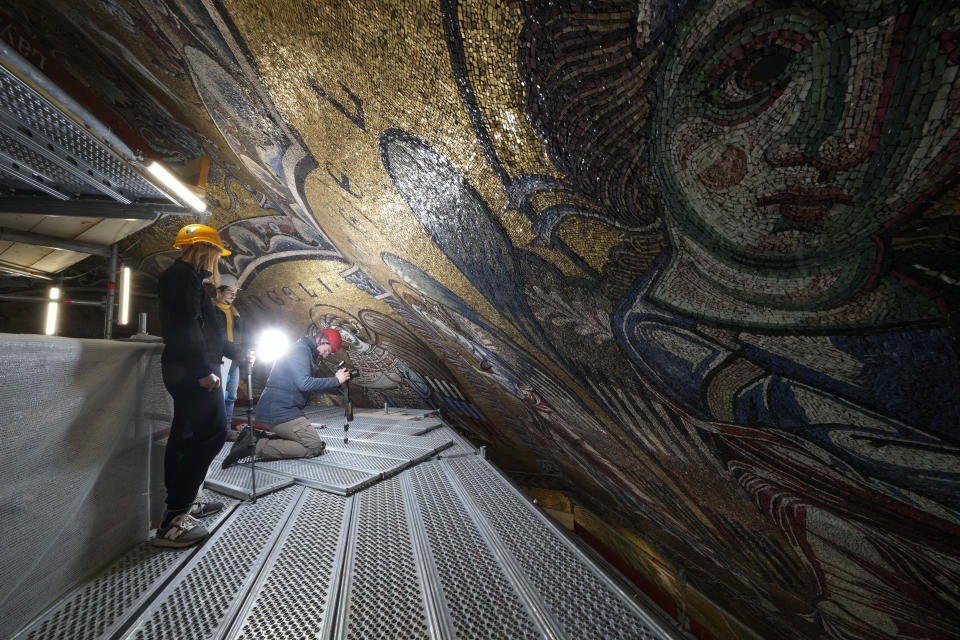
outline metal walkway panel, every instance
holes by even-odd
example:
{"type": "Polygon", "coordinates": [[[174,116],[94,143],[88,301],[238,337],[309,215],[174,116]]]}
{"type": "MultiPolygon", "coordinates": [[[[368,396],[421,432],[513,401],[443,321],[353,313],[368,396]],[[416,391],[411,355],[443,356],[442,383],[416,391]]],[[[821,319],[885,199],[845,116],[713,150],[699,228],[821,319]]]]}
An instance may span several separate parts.
{"type": "Polygon", "coordinates": [[[547,638],[530,610],[515,591],[510,580],[491,552],[444,471],[442,461],[425,463],[404,472],[400,477],[413,497],[411,508],[417,521],[413,526],[422,528],[424,560],[427,566],[435,570],[442,593],[439,605],[444,613],[441,617],[459,640],[501,640],[505,638],[547,638]]]}
{"type": "Polygon", "coordinates": [[[220,451],[217,454],[211,464],[212,467],[214,463],[221,463],[232,447],[233,443],[231,442],[225,442],[222,446],[220,451]]]}
{"type": "MultiPolygon", "coordinates": [[[[229,496],[243,500],[252,497],[254,479],[248,462],[234,465],[226,469],[221,468],[222,457],[218,457],[211,463],[204,482],[205,486],[229,496]]],[[[257,498],[291,485],[295,481],[288,475],[280,474],[265,470],[258,463],[255,480],[257,498]]]]}
{"type": "Polygon", "coordinates": [[[342,437],[323,435],[325,430],[320,430],[320,437],[326,444],[326,451],[341,451],[374,455],[384,457],[391,457],[412,462],[419,462],[432,456],[436,452],[431,448],[415,447],[352,439],[345,443],[342,437]]]}
{"type": "MultiPolygon", "coordinates": [[[[392,416],[399,413],[400,415],[416,417],[423,417],[432,414],[439,415],[439,409],[423,409],[401,408],[391,408],[383,414],[385,415],[392,416]]],[[[371,413],[379,414],[379,410],[376,410],[376,412],[372,411],[371,413]]]]}
{"type": "MultiPolygon", "coordinates": [[[[479,455],[429,461],[376,482],[347,497],[307,487],[289,487],[206,520],[206,526],[222,523],[202,546],[184,550],[160,550],[141,544],[95,579],[77,588],[17,636],[18,640],[88,639],[265,640],[369,640],[389,639],[478,640],[507,638],[655,640],[676,640],[680,636],[669,621],[659,622],[644,612],[630,594],[592,562],[592,557],[479,455]]],[[[322,459],[370,456],[332,452],[318,458],[270,462],[301,476],[343,468],[319,464],[322,459]]],[[[231,467],[244,477],[249,478],[249,467],[231,467]]],[[[263,462],[258,464],[258,479],[268,475],[263,462]]],[[[201,499],[215,498],[207,491],[201,499]]]]}
{"type": "Polygon", "coordinates": [[[250,588],[302,493],[305,489],[301,487],[292,487],[270,494],[235,511],[199,550],[144,612],[124,638],[140,640],[205,640],[224,637],[231,621],[239,610],[250,588]]]}
{"type": "MultiPolygon", "coordinates": [[[[412,409],[391,407],[386,413],[382,409],[354,408],[354,418],[370,418],[403,422],[410,420],[422,419],[429,415],[439,416],[438,410],[432,409],[412,409]]],[[[317,407],[307,406],[303,411],[305,416],[312,420],[316,417],[320,419],[344,419],[344,408],[339,406],[317,407]]]]}
{"type": "MultiPolygon", "coordinates": [[[[105,194],[117,201],[126,203],[143,198],[174,202],[131,166],[130,162],[101,140],[98,133],[106,129],[106,124],[85,120],[82,125],[10,70],[3,66],[0,70],[0,117],[9,135],[4,135],[3,151],[14,159],[20,160],[21,170],[14,174],[29,177],[28,166],[34,171],[42,171],[48,180],[34,182],[33,189],[39,184],[50,188],[56,186],[62,194],[105,194]],[[98,131],[90,130],[92,124],[98,131]]],[[[121,142],[111,134],[110,145],[121,142]]]]}
{"type": "Polygon", "coordinates": [[[355,430],[344,431],[341,427],[328,427],[318,430],[318,434],[342,438],[345,435],[352,439],[386,443],[407,446],[432,449],[436,452],[443,449],[452,444],[452,439],[434,436],[435,432],[431,432],[427,435],[410,435],[377,431],[355,430]]]}
{"type": "Polygon", "coordinates": [[[311,459],[296,458],[298,459],[268,460],[256,460],[258,491],[259,485],[260,470],[266,470],[275,474],[280,474],[288,477],[296,483],[334,493],[338,495],[347,495],[368,486],[382,477],[382,472],[369,472],[323,464],[311,459]]]}
{"type": "Polygon", "coordinates": [[[444,458],[449,458],[467,455],[476,455],[479,451],[467,439],[459,434],[449,426],[445,425],[430,433],[430,437],[440,437],[450,439],[453,445],[438,452],[439,457],[444,458]]]}
{"type": "Polygon", "coordinates": [[[485,460],[477,456],[442,461],[451,476],[464,490],[463,499],[491,525],[490,542],[492,547],[502,546],[508,553],[507,558],[517,566],[570,638],[619,639],[653,640],[673,637],[648,615],[587,557],[557,526],[538,510],[485,460]]]}
{"type": "Polygon", "coordinates": [[[312,421],[330,419],[341,419],[345,420],[345,412],[343,407],[337,406],[311,406],[309,405],[302,410],[305,417],[312,421]]]}
{"type": "Polygon", "coordinates": [[[365,454],[340,451],[327,451],[321,456],[312,460],[316,463],[343,468],[359,470],[370,473],[379,473],[386,477],[391,476],[410,465],[409,461],[365,454]]]}
{"type": "MultiPolygon", "coordinates": [[[[362,422],[357,419],[349,423],[350,430],[370,432],[384,432],[412,436],[422,435],[430,431],[425,426],[415,425],[408,425],[396,423],[370,422],[362,422]]],[[[325,428],[338,428],[342,429],[345,425],[345,422],[338,422],[327,421],[323,422],[312,422],[313,425],[321,430],[325,428]]]]}
{"type": "Polygon", "coordinates": [[[370,408],[355,409],[355,415],[359,415],[363,417],[370,417],[407,420],[408,419],[422,418],[431,415],[439,416],[439,409],[417,409],[411,408],[389,407],[387,411],[380,409],[368,409],[370,408]]]}
{"type": "MultiPolygon", "coordinates": [[[[359,431],[378,431],[408,435],[421,435],[441,426],[442,422],[435,419],[428,419],[421,421],[398,421],[355,417],[349,424],[351,430],[355,429],[359,431]]],[[[341,415],[339,420],[321,420],[311,419],[311,423],[317,426],[324,425],[331,428],[342,428],[346,422],[341,415]]]]}
{"type": "MultiPolygon", "coordinates": [[[[14,636],[13,640],[63,640],[69,638],[96,640],[109,638],[129,624],[131,620],[198,549],[191,548],[181,550],[155,547],[148,542],[142,542],[131,549],[97,575],[84,582],[60,599],[45,612],[14,636]]],[[[200,521],[209,530],[213,530],[228,516],[237,504],[234,500],[226,500],[202,489],[198,499],[202,501],[219,500],[225,502],[224,510],[200,521]]]]}
{"type": "Polygon", "coordinates": [[[399,418],[387,416],[355,416],[352,424],[376,426],[379,429],[403,428],[410,429],[424,429],[431,430],[440,426],[443,422],[438,418],[432,417],[428,418],[414,417],[399,418]]]}
{"type": "Polygon", "coordinates": [[[307,488],[276,544],[227,637],[239,640],[293,640],[329,637],[323,629],[331,624],[330,613],[337,594],[349,524],[352,498],[345,498],[307,488]]]}
{"type": "Polygon", "coordinates": [[[423,639],[443,636],[431,635],[410,523],[405,508],[405,498],[399,478],[390,478],[354,496],[354,510],[343,574],[343,585],[338,603],[337,625],[332,637],[340,640],[423,639]]]}

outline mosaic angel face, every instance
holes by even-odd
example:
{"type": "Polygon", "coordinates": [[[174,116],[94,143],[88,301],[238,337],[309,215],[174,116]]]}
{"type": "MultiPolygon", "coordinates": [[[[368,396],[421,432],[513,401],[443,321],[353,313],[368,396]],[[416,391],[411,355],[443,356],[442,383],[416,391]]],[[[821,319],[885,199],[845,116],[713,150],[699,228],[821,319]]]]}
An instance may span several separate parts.
{"type": "Polygon", "coordinates": [[[659,80],[654,155],[668,219],[675,234],[689,239],[709,255],[723,256],[727,263],[774,273],[791,273],[834,261],[867,276],[878,258],[874,235],[919,209],[956,179],[960,156],[958,131],[960,111],[960,3],[864,2],[798,2],[761,6],[746,0],[720,0],[699,3],[676,32],[659,80]]]}

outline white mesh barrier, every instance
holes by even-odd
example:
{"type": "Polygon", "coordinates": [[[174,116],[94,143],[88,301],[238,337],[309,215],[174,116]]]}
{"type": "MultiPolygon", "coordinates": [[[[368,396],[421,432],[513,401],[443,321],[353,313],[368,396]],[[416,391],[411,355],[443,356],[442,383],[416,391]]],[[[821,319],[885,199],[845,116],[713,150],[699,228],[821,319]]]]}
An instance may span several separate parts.
{"type": "Polygon", "coordinates": [[[172,401],[163,387],[160,371],[161,345],[6,334],[0,334],[0,538],[4,546],[0,566],[0,638],[8,637],[72,585],[149,535],[151,516],[157,517],[163,505],[162,462],[164,440],[172,417],[172,401]]]}

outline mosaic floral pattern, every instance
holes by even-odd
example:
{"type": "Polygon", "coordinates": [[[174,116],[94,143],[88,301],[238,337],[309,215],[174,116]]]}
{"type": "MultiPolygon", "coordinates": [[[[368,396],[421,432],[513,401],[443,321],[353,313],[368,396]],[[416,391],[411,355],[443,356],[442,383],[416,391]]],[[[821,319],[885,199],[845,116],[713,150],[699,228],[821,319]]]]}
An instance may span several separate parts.
{"type": "MultiPolygon", "coordinates": [[[[172,0],[52,0],[14,16],[50,43],[65,33],[119,61],[109,72],[69,64],[174,165],[202,153],[211,157],[210,216],[235,253],[223,266],[245,284],[240,304],[256,323],[285,325],[293,334],[333,325],[341,330],[367,402],[439,407],[517,477],[564,489],[603,520],[581,519],[607,542],[707,632],[727,637],[804,638],[950,638],[960,622],[960,363],[957,350],[960,280],[956,240],[960,217],[960,2],[748,0],[539,1],[456,0],[332,3],[172,0]]],[[[128,248],[147,272],[162,269],[178,221],[162,221],[128,248]]]]}

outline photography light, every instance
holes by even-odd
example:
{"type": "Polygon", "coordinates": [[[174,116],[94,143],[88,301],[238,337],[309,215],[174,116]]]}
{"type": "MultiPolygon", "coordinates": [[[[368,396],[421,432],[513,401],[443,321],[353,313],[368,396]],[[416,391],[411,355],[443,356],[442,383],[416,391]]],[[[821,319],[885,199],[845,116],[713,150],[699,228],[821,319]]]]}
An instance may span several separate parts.
{"type": "Polygon", "coordinates": [[[155,161],[153,161],[147,166],[148,171],[156,177],[166,186],[191,207],[199,212],[205,211],[207,208],[204,202],[195,195],[163,166],[155,161]]]}
{"type": "Polygon", "coordinates": [[[48,304],[46,318],[45,331],[45,335],[55,335],[57,331],[57,326],[60,292],[59,287],[51,287],[49,291],[49,299],[51,300],[48,304]]]}
{"type": "Polygon", "coordinates": [[[272,362],[284,354],[289,346],[289,340],[285,333],[277,329],[267,329],[260,334],[257,343],[256,354],[259,361],[267,363],[272,362]]]}
{"type": "Polygon", "coordinates": [[[132,273],[130,267],[123,267],[121,281],[121,296],[120,309],[118,323],[124,325],[128,323],[129,319],[129,315],[132,284],[132,273]]]}

